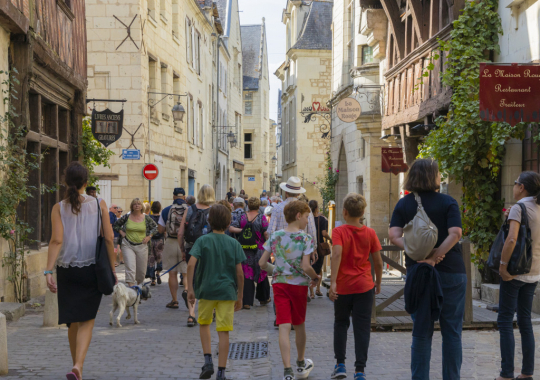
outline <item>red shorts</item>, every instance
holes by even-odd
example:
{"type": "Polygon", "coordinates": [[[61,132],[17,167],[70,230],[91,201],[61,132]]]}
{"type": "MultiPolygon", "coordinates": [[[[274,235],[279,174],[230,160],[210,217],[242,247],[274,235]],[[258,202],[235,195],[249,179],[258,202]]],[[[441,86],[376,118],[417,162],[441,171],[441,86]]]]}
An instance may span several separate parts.
{"type": "Polygon", "coordinates": [[[276,321],[277,325],[291,323],[294,325],[300,325],[304,323],[306,318],[308,286],[302,286],[281,283],[273,285],[274,299],[276,310],[276,321]]]}

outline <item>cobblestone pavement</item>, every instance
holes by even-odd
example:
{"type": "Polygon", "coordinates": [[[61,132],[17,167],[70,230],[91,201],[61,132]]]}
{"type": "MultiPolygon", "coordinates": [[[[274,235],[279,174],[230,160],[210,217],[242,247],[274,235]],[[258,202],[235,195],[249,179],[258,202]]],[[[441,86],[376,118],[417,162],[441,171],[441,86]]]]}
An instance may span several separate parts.
{"type": "MultiPolygon", "coordinates": [[[[178,310],[164,308],[165,304],[171,300],[165,276],[163,284],[152,288],[152,298],[139,306],[140,325],[134,325],[132,321],[123,319],[123,328],[110,327],[108,323],[111,304],[111,297],[104,298],[96,322],[93,339],[84,368],[85,380],[110,380],[197,379],[204,360],[199,339],[198,328],[187,328],[186,323],[188,315],[182,301],[178,310]]],[[[66,328],[42,328],[42,314],[30,314],[17,321],[8,324],[8,345],[10,372],[6,379],[65,379],[65,374],[71,367],[66,328]]],[[[270,305],[241,311],[235,314],[234,330],[231,334],[231,342],[269,341],[269,355],[266,359],[248,360],[228,360],[228,376],[234,380],[253,379],[282,379],[283,368],[279,351],[277,330],[273,326],[273,311],[270,305]]],[[[369,379],[409,379],[411,332],[372,332],[367,371],[369,379]]],[[[332,344],[333,338],[333,304],[325,297],[316,299],[308,305],[308,339],[306,357],[313,359],[316,365],[309,379],[329,379],[334,364],[332,344]]],[[[465,331],[464,336],[464,362],[461,379],[492,379],[496,377],[499,361],[498,331],[465,331]]],[[[440,334],[436,333],[433,346],[431,379],[441,379],[441,344],[440,334]]],[[[354,362],[352,327],[349,336],[347,362],[351,378],[354,362]]],[[[516,369],[520,368],[518,361],[521,357],[519,335],[516,330],[516,369]]],[[[217,334],[213,332],[213,346],[214,360],[217,368],[217,334]]],[[[537,343],[536,366],[540,370],[540,350],[537,343]]],[[[540,326],[534,326],[536,337],[540,343],[540,326]]],[[[292,357],[297,358],[292,334],[292,357]]]]}

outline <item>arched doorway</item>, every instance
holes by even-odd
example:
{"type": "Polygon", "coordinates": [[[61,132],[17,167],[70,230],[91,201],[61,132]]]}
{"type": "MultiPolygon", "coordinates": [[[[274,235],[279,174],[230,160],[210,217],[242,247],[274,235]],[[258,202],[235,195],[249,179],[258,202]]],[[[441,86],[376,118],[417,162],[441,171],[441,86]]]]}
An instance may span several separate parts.
{"type": "Polygon", "coordinates": [[[343,221],[342,211],[343,201],[345,197],[349,192],[348,183],[348,174],[347,161],[344,144],[342,143],[338,160],[337,168],[339,171],[338,181],[336,185],[336,194],[335,198],[336,206],[336,220],[343,221]]]}

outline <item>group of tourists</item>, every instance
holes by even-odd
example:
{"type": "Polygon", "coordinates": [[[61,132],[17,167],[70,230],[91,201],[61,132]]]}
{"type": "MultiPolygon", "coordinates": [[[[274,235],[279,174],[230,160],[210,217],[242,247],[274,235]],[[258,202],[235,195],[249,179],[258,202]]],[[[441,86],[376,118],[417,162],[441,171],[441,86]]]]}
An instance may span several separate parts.
{"type": "MultiPolygon", "coordinates": [[[[332,379],[347,378],[346,357],[347,331],[352,320],[355,344],[354,380],[368,379],[366,373],[374,298],[381,290],[383,266],[380,243],[375,231],[362,223],[367,203],[362,194],[348,193],[341,206],[344,224],[333,229],[330,240],[328,221],[321,215],[316,200],[306,201],[300,178],[292,177],[280,185],[285,199],[264,193],[259,197],[247,197],[243,191],[237,197],[231,188],[226,200],[216,201],[213,187],[204,184],[196,198],[187,199],[183,188],[174,188],[173,204],[162,209],[159,201],[147,206],[138,198],[131,201],[129,213],[120,215],[116,204],[107,209],[105,202],[85,193],[89,171],[76,161],[66,168],[65,179],[67,190],[66,199],[54,206],[51,217],[53,228],[46,271],[47,285],[52,292],[58,292],[59,324],[67,324],[73,366],[67,380],[81,380],[84,362],[102,295],[99,291],[95,271],[95,245],[99,235],[104,236],[112,270],[114,274],[120,253],[125,264],[125,280],[129,287],[141,285],[146,277],[159,285],[162,272],[168,272],[171,300],[165,307],[179,309],[178,288],[184,286],[181,296],[188,311],[187,326],[199,325],[204,362],[199,378],[208,379],[216,372],[212,359],[210,326],[215,320],[219,343],[219,355],[216,379],[224,380],[229,347],[229,331],[233,330],[234,313],[242,309],[249,310],[257,299],[262,306],[273,302],[279,331],[279,345],[284,367],[284,380],[306,379],[314,367],[314,361],[306,357],[306,321],[319,316],[307,314],[307,303],[316,296],[322,296],[320,290],[325,241],[332,242],[330,297],[334,307],[334,352],[336,363],[331,374],[332,379]],[[297,357],[293,371],[290,349],[290,330],[296,334],[297,357]],[[198,313],[195,317],[195,306],[198,301],[198,313]]],[[[404,187],[410,193],[398,202],[392,216],[389,232],[391,242],[406,251],[404,235],[420,210],[424,211],[438,232],[435,247],[425,259],[416,261],[406,255],[407,278],[405,300],[412,313],[413,324],[411,356],[412,380],[427,380],[429,376],[434,321],[439,321],[443,338],[443,380],[461,379],[462,351],[462,327],[467,279],[459,242],[462,232],[460,211],[457,202],[450,196],[439,193],[440,175],[436,161],[421,158],[410,167],[404,187]]],[[[525,205],[532,235],[534,257],[531,271],[527,275],[511,276],[506,267],[515,245],[522,218],[520,206],[509,209],[510,231],[504,246],[500,267],[501,289],[498,321],[501,340],[502,369],[497,380],[514,380],[514,340],[512,321],[516,311],[522,340],[523,362],[519,379],[533,379],[535,343],[531,322],[532,300],[540,275],[540,174],[525,171],[514,183],[514,199],[525,205]]]]}

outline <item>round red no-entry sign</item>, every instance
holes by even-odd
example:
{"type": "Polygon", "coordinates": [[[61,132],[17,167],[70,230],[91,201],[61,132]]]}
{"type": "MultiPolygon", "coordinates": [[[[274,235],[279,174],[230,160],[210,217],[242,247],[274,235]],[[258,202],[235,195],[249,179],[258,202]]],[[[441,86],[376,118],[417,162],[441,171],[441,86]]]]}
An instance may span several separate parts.
{"type": "Polygon", "coordinates": [[[144,178],[150,181],[154,180],[158,177],[159,171],[156,165],[152,164],[148,164],[144,166],[143,170],[143,174],[144,178]]]}

